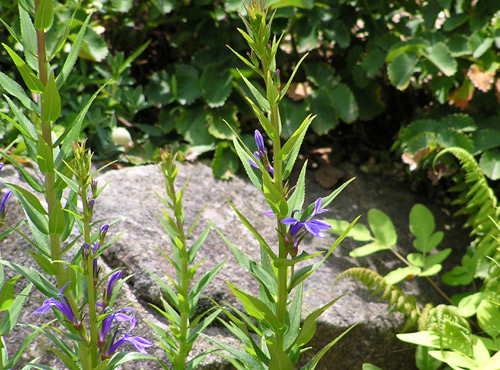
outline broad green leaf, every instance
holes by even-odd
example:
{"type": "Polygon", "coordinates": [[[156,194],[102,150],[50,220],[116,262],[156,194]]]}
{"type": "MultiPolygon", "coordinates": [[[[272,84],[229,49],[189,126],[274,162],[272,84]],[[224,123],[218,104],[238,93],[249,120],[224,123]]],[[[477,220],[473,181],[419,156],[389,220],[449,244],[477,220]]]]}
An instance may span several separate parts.
{"type": "Polygon", "coordinates": [[[472,57],[476,59],[479,58],[489,50],[493,44],[495,38],[487,37],[480,43],[474,51],[472,57]]]}
{"type": "Polygon", "coordinates": [[[350,257],[362,257],[384,250],[390,250],[391,246],[375,241],[375,242],[370,243],[352,250],[349,254],[350,257]]]}
{"type": "Polygon", "coordinates": [[[435,264],[438,264],[442,262],[448,257],[452,250],[451,248],[447,248],[434,254],[430,254],[426,255],[425,264],[427,266],[431,266],[435,264]]]}
{"type": "Polygon", "coordinates": [[[396,334],[397,338],[405,342],[412,343],[412,344],[435,348],[440,348],[441,339],[437,333],[433,331],[422,331],[413,333],[396,334]]]}
{"type": "Polygon", "coordinates": [[[199,71],[194,67],[189,65],[183,64],[177,64],[176,67],[177,95],[177,99],[181,105],[189,105],[193,103],[197,98],[201,96],[202,92],[200,79],[199,75],[199,71]]]}
{"type": "Polygon", "coordinates": [[[416,66],[417,60],[417,55],[413,53],[403,53],[396,56],[390,63],[388,67],[388,74],[390,82],[396,87],[400,90],[405,90],[408,86],[412,75],[416,66]]]}
{"type": "Polygon", "coordinates": [[[61,113],[61,101],[60,97],[54,77],[53,71],[49,77],[45,90],[42,95],[42,118],[41,116],[43,122],[56,121],[60,117],[61,113]]]}
{"type": "Polygon", "coordinates": [[[457,70],[457,63],[455,59],[451,56],[450,52],[445,44],[440,42],[432,46],[427,49],[427,53],[422,53],[425,57],[431,61],[434,65],[440,69],[443,74],[447,76],[451,76],[455,74],[457,70]]]}
{"type": "Polygon", "coordinates": [[[152,0],[153,5],[157,7],[164,15],[170,13],[175,7],[176,1],[174,0],[152,0]]]}
{"type": "Polygon", "coordinates": [[[54,5],[53,0],[39,0],[38,7],[35,14],[34,25],[36,30],[48,30],[52,26],[54,15],[54,5]]]}
{"type": "Polygon", "coordinates": [[[312,123],[312,128],[317,134],[322,135],[327,133],[338,125],[338,112],[333,101],[331,90],[321,89],[316,89],[308,98],[310,105],[310,111],[316,114],[315,120],[312,123]]]}
{"type": "Polygon", "coordinates": [[[429,351],[430,355],[440,361],[444,362],[449,365],[459,369],[463,368],[470,369],[478,369],[478,363],[469,357],[465,355],[458,352],[446,351],[429,351]]]}
{"type": "Polygon", "coordinates": [[[471,138],[473,142],[474,146],[474,150],[473,154],[476,155],[481,153],[489,149],[494,148],[500,146],[500,131],[491,129],[481,129],[472,133],[471,138]]]}
{"type": "Polygon", "coordinates": [[[463,285],[467,285],[471,283],[473,279],[473,275],[466,269],[462,266],[455,266],[452,270],[447,272],[443,274],[442,279],[446,284],[453,286],[463,285]]]}
{"type": "Polygon", "coordinates": [[[176,119],[175,123],[177,131],[179,134],[183,135],[184,139],[192,145],[208,145],[213,146],[214,140],[208,130],[206,123],[208,113],[200,107],[183,110],[180,116],[176,119]]]}
{"type": "Polygon", "coordinates": [[[446,43],[449,49],[451,57],[460,57],[466,55],[470,55],[471,53],[467,37],[461,34],[453,34],[450,38],[446,43]]]}
{"type": "Polygon", "coordinates": [[[397,284],[403,280],[410,276],[418,275],[421,271],[421,268],[417,266],[408,266],[403,268],[399,268],[390,272],[386,275],[384,277],[386,281],[393,285],[397,284]]]}
{"type": "Polygon", "coordinates": [[[496,180],[500,179],[500,149],[494,148],[487,151],[483,153],[479,162],[479,166],[485,175],[492,180],[496,180]]]}
{"type": "Polygon", "coordinates": [[[409,227],[412,234],[417,238],[428,239],[433,232],[435,228],[435,224],[434,217],[431,211],[425,206],[421,204],[415,204],[412,208],[410,212],[409,219],[409,227]]]}
{"type": "Polygon", "coordinates": [[[410,264],[415,266],[422,267],[423,267],[424,262],[424,258],[423,254],[417,253],[411,253],[407,255],[407,259],[410,264]]]}
{"type": "Polygon", "coordinates": [[[217,65],[211,65],[204,70],[201,77],[201,86],[205,100],[211,108],[219,107],[223,105],[231,93],[232,89],[232,76],[228,70],[217,65]]]}
{"type": "Polygon", "coordinates": [[[397,236],[395,228],[392,222],[388,216],[383,212],[377,209],[370,209],[368,212],[368,222],[376,241],[385,245],[391,248],[395,246],[397,242],[397,236]]]}
{"type": "Polygon", "coordinates": [[[469,295],[461,299],[458,305],[458,313],[463,317],[470,317],[476,314],[477,310],[481,302],[487,298],[486,293],[482,292],[478,292],[469,295]]]}
{"type": "Polygon", "coordinates": [[[364,363],[362,366],[362,370],[383,370],[377,366],[373,365],[369,363],[364,363]]]}
{"type": "Polygon", "coordinates": [[[14,63],[29,90],[34,93],[39,93],[43,92],[45,87],[39,79],[33,72],[30,67],[26,64],[22,58],[21,58],[9,47],[3,43],[2,44],[7,51],[14,63]]]}
{"type": "Polygon", "coordinates": [[[386,53],[378,48],[367,53],[366,57],[363,60],[361,64],[366,73],[369,78],[374,78],[378,72],[385,62],[386,53]]]}
{"type": "Polygon", "coordinates": [[[441,271],[442,267],[442,265],[440,264],[435,264],[430,267],[427,268],[418,274],[418,276],[423,277],[427,277],[432,276],[437,274],[441,271]]]}
{"type": "Polygon", "coordinates": [[[479,326],[486,334],[495,339],[500,336],[500,311],[499,306],[488,299],[483,299],[478,307],[476,314],[479,326]]]}
{"type": "Polygon", "coordinates": [[[357,103],[355,98],[352,92],[346,84],[340,84],[331,90],[331,95],[334,106],[337,111],[339,116],[344,122],[349,123],[353,123],[357,119],[359,111],[357,103]]]}
{"type": "Polygon", "coordinates": [[[237,118],[238,111],[236,107],[227,104],[222,107],[211,112],[211,114],[207,117],[209,122],[208,129],[209,133],[216,138],[226,140],[231,140],[233,137],[233,131],[227,126],[229,125],[235,130],[239,128],[238,116],[237,118]]]}
{"type": "Polygon", "coordinates": [[[101,62],[105,59],[108,54],[108,48],[106,43],[102,37],[95,30],[90,27],[87,27],[82,43],[79,54],[79,57],[97,62],[101,62]]]}
{"type": "Polygon", "coordinates": [[[414,240],[413,245],[417,250],[423,253],[425,253],[429,252],[438,246],[441,242],[443,240],[444,234],[442,231],[438,231],[433,234],[427,239],[418,239],[414,240]]]}
{"type": "MultiPolygon", "coordinates": [[[[372,236],[370,231],[365,225],[361,224],[355,224],[348,236],[358,241],[369,241],[373,240],[373,236],[372,236]]],[[[331,226],[331,229],[326,231],[339,235],[349,226],[349,222],[344,220],[327,219],[323,220],[331,226]]]]}
{"type": "Polygon", "coordinates": [[[234,176],[238,169],[239,165],[238,157],[229,147],[229,145],[226,141],[219,143],[219,144],[215,152],[214,157],[212,162],[212,166],[213,174],[218,178],[223,180],[227,180],[234,176]]]}

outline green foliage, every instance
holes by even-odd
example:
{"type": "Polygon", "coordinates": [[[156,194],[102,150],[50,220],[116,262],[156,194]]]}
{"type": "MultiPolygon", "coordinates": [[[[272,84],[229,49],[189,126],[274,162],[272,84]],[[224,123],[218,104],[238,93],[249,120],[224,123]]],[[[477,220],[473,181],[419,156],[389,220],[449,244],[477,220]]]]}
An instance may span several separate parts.
{"type": "MultiPolygon", "coordinates": [[[[179,192],[176,188],[175,182],[179,169],[174,154],[165,150],[162,154],[162,161],[161,168],[164,178],[165,187],[168,199],[158,196],[161,201],[173,214],[173,218],[168,211],[163,210],[164,218],[159,219],[171,241],[172,255],[159,248],[159,250],[176,271],[176,280],[167,275],[170,285],[153,273],[153,277],[158,283],[167,299],[160,297],[164,307],[152,306],[169,321],[170,332],[151,322],[148,322],[158,338],[158,343],[165,352],[174,370],[195,369],[211,351],[206,351],[193,358],[187,359],[195,342],[206,327],[214,321],[221,310],[209,310],[200,314],[196,312],[200,296],[203,290],[213,279],[226,262],[217,265],[194,282],[194,276],[201,263],[194,264],[197,253],[209,234],[211,226],[207,227],[189,248],[187,244],[187,240],[195,226],[198,219],[197,217],[186,232],[184,211],[182,203],[187,181],[179,192]]],[[[164,368],[168,368],[167,363],[158,359],[164,368]]]]}
{"type": "Polygon", "coordinates": [[[334,285],[340,280],[346,278],[353,278],[360,282],[366,287],[372,291],[372,295],[381,294],[380,300],[388,300],[388,310],[403,313],[407,319],[403,331],[408,330],[416,324],[420,316],[420,310],[416,303],[416,298],[412,295],[405,295],[399,288],[377,273],[369,269],[360,267],[348,269],[339,274],[332,284],[334,285]]]}

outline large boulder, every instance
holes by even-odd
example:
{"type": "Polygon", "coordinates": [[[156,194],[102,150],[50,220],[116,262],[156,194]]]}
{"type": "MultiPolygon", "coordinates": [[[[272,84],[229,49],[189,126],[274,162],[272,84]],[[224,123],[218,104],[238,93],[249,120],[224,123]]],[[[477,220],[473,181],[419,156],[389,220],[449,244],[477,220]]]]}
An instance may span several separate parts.
{"type": "MultiPolygon", "coordinates": [[[[304,355],[304,361],[349,327],[357,323],[356,327],[328,352],[317,369],[360,369],[363,362],[370,362],[386,370],[414,369],[413,359],[414,347],[397,341],[394,334],[403,328],[404,319],[401,314],[388,313],[386,304],[371,296],[369,291],[353,281],[342,280],[332,288],[332,281],[347,268],[357,266],[370,267],[383,275],[399,264],[388,251],[369,258],[355,259],[348,256],[348,252],[360,244],[346,238],[325,263],[305,284],[304,313],[324,304],[343,293],[347,293],[320,318],[312,349],[304,355]]],[[[104,254],[104,262],[111,268],[122,268],[126,275],[133,275],[125,289],[125,302],[134,302],[139,314],[141,330],[137,335],[155,338],[143,319],[167,325],[150,305],[161,305],[159,298],[161,293],[150,274],[174,276],[174,271],[157,248],[161,248],[167,254],[171,253],[170,241],[160,222],[162,204],[156,194],[165,197],[163,177],[157,165],[148,165],[108,171],[98,176],[99,185],[110,182],[95,203],[95,220],[118,221],[110,228],[109,235],[125,232],[104,254]]],[[[274,246],[275,228],[273,217],[261,215],[268,208],[263,196],[245,179],[236,177],[229,181],[215,179],[209,167],[201,163],[182,165],[179,172],[178,188],[189,178],[184,198],[184,207],[187,226],[202,212],[191,238],[195,239],[207,225],[212,224],[233,243],[254,259],[259,260],[259,245],[240,221],[225,199],[229,200],[248,218],[270,244],[274,246]]],[[[377,176],[365,174],[348,166],[344,171],[357,177],[330,206],[324,217],[352,220],[359,215],[365,217],[368,209],[375,207],[384,211],[392,218],[398,231],[400,245],[404,254],[411,250],[411,240],[408,229],[408,213],[415,202],[423,202],[403,184],[377,176]]],[[[221,303],[239,304],[225,284],[228,280],[248,291],[257,292],[257,285],[248,273],[237,264],[228,247],[215,231],[211,232],[204,245],[200,248],[198,259],[205,259],[200,268],[198,276],[223,261],[227,261],[223,269],[204,293],[207,298],[200,299],[200,311],[212,305],[209,298],[221,303]]],[[[22,250],[28,247],[19,237],[11,236],[2,242],[2,254],[5,259],[15,259],[23,264],[33,264],[22,250]]],[[[413,281],[402,286],[424,302],[441,302],[441,298],[430,289],[426,282],[413,281]]],[[[300,247],[310,252],[328,249],[337,238],[330,234],[324,239],[306,238],[300,247]]],[[[306,186],[308,203],[332,191],[323,189],[310,178],[306,186]]],[[[466,240],[460,231],[447,231],[442,247],[466,245],[466,240]]],[[[457,230],[450,219],[439,209],[432,207],[439,227],[446,224],[448,229],[457,230]]],[[[216,356],[209,356],[202,369],[231,368],[222,360],[216,356]]],[[[208,334],[235,342],[219,324],[208,329],[208,334]]],[[[21,322],[35,322],[30,314],[40,302],[31,300],[21,322]]],[[[206,351],[212,345],[203,337],[194,352],[206,351]]],[[[139,365],[148,369],[159,368],[154,362],[144,362],[139,365]]],[[[1,175],[22,183],[12,171],[1,175]]],[[[165,356],[158,347],[151,352],[164,360],[165,356]]]]}

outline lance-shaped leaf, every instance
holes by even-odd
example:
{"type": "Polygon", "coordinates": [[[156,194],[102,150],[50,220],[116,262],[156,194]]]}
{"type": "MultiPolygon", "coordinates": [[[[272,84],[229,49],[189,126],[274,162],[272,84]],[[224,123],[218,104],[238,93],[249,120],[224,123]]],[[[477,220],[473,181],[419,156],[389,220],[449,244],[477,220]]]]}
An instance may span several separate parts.
{"type": "Polygon", "coordinates": [[[80,28],[78,33],[72,45],[67,57],[59,74],[56,79],[56,84],[58,88],[61,88],[73,69],[75,63],[77,59],[82,43],[83,38],[89,22],[93,14],[89,14],[84,22],[80,28]]]}
{"type": "Polygon", "coordinates": [[[36,270],[32,268],[27,268],[23,266],[13,263],[6,261],[0,261],[4,265],[12,269],[22,275],[35,285],[40,292],[46,296],[57,296],[59,289],[55,286],[40,273],[36,270]]]}
{"type": "Polygon", "coordinates": [[[245,292],[238,288],[229,281],[226,282],[231,290],[242,303],[246,310],[249,315],[264,323],[276,333],[283,332],[286,328],[282,326],[282,325],[275,315],[271,310],[265,303],[249,294],[245,292]]]}
{"type": "Polygon", "coordinates": [[[288,200],[288,205],[289,213],[286,217],[291,217],[292,210],[298,210],[302,209],[303,204],[305,197],[305,177],[307,165],[307,159],[302,168],[297,181],[294,191],[288,200]]]}
{"type": "Polygon", "coordinates": [[[45,87],[38,77],[34,74],[30,67],[26,64],[22,58],[20,57],[9,47],[3,43],[2,44],[7,51],[14,63],[16,67],[20,73],[23,80],[30,91],[37,94],[43,92],[45,87]]]}
{"type": "Polygon", "coordinates": [[[34,103],[26,94],[23,88],[16,82],[2,72],[0,72],[0,86],[4,88],[9,94],[17,98],[26,108],[35,112],[38,114],[40,113],[40,109],[37,104],[34,103]]]}
{"type": "Polygon", "coordinates": [[[309,126],[315,117],[316,116],[308,115],[304,120],[299,127],[287,141],[283,146],[277,155],[277,159],[282,161],[286,159],[290,154],[295,147],[302,141],[309,126]]]}
{"type": "Polygon", "coordinates": [[[334,299],[325,305],[315,310],[306,317],[303,324],[299,335],[293,345],[300,348],[307,344],[311,340],[315,333],[319,316],[347,293],[346,293],[334,299]]]}
{"type": "MultiPolygon", "coordinates": [[[[23,45],[24,53],[27,64],[34,70],[36,71],[38,67],[37,58],[37,46],[36,31],[31,18],[26,10],[21,6],[22,1],[20,1],[18,7],[19,11],[19,15],[21,34],[22,35],[21,40],[15,40],[23,45]]],[[[12,35],[13,33],[9,31],[12,35]]]]}
{"type": "Polygon", "coordinates": [[[287,91],[290,86],[297,71],[303,61],[308,55],[308,53],[306,53],[299,61],[293,71],[289,79],[281,91],[280,96],[280,101],[284,97],[287,91]]]}
{"type": "Polygon", "coordinates": [[[255,98],[260,107],[260,109],[266,112],[270,112],[270,108],[269,103],[251,82],[238,70],[238,72],[245,83],[255,98]]]}
{"type": "Polygon", "coordinates": [[[53,71],[49,77],[45,90],[42,95],[42,121],[47,122],[56,121],[60,117],[61,111],[61,102],[59,93],[55,81],[53,71]]]}
{"type": "Polygon", "coordinates": [[[267,347],[269,351],[270,355],[270,360],[269,369],[284,370],[293,370],[294,368],[293,364],[288,355],[280,348],[274,343],[268,343],[267,347]]]}
{"type": "MultiPolygon", "coordinates": [[[[0,336],[7,336],[14,327],[22,311],[23,305],[29,294],[33,285],[29,284],[21,293],[17,295],[15,299],[13,299],[12,303],[8,309],[8,312],[4,314],[0,322],[0,336]]],[[[3,293],[3,287],[2,290],[3,293]]],[[[5,368],[8,369],[8,367],[5,368]]]]}
{"type": "Polygon", "coordinates": [[[53,22],[54,14],[54,7],[53,0],[40,0],[36,12],[34,22],[35,29],[40,31],[42,30],[46,30],[50,28],[53,22]]]}
{"type": "Polygon", "coordinates": [[[26,213],[31,221],[36,227],[39,231],[45,234],[49,233],[48,221],[46,216],[47,214],[46,210],[43,207],[37,197],[30,192],[23,188],[13,184],[6,183],[6,185],[16,196],[21,203],[26,213]]]}
{"type": "Polygon", "coordinates": [[[271,122],[265,115],[255,104],[250,98],[246,97],[248,103],[249,103],[258,119],[262,127],[268,136],[273,140],[277,137],[277,135],[276,128],[273,126],[271,122]]]}

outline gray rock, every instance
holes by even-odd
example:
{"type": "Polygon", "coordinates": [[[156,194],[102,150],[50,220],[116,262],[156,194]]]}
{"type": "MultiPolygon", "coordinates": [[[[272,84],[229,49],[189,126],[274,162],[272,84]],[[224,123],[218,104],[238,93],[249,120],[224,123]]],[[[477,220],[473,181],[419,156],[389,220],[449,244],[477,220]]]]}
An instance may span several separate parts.
{"type": "MultiPolygon", "coordinates": [[[[384,274],[398,264],[389,252],[362,259],[353,259],[347,254],[360,243],[345,239],[324,264],[305,284],[304,313],[317,308],[343,293],[347,293],[321,317],[311,350],[303,356],[304,363],[322,347],[352,325],[360,323],[328,352],[317,369],[360,369],[363,362],[370,362],[386,370],[414,369],[414,347],[400,342],[393,335],[401,330],[404,322],[402,315],[388,313],[386,303],[382,303],[362,286],[352,281],[342,280],[334,288],[331,284],[339,273],[350,267],[365,266],[384,274]]],[[[125,275],[134,274],[124,289],[124,302],[136,302],[141,329],[136,335],[154,338],[150,330],[143,322],[144,319],[166,325],[150,306],[159,304],[160,292],[149,273],[174,276],[174,270],[161,255],[157,247],[170,254],[170,241],[158,219],[162,206],[155,193],[165,196],[163,178],[157,166],[147,165],[106,172],[98,177],[99,185],[110,182],[97,201],[95,207],[95,219],[118,220],[110,229],[109,235],[115,235],[123,231],[124,235],[108,249],[103,257],[109,268],[123,268],[125,275]]],[[[249,182],[237,177],[225,182],[214,178],[210,168],[201,163],[181,165],[178,179],[179,188],[190,176],[184,199],[186,222],[188,227],[201,209],[200,219],[193,232],[193,241],[210,222],[234,244],[254,259],[259,260],[259,247],[248,230],[242,225],[224,197],[234,203],[272,246],[275,239],[275,226],[271,217],[261,215],[267,208],[264,198],[249,182]]],[[[352,167],[345,170],[358,178],[330,205],[330,211],[325,217],[351,220],[361,214],[364,218],[368,209],[376,207],[389,214],[395,223],[403,251],[410,251],[411,240],[408,228],[408,214],[413,203],[423,202],[400,183],[360,172],[352,167]]],[[[226,285],[227,280],[255,294],[257,286],[248,273],[237,264],[229,249],[215,231],[211,232],[197,257],[205,260],[199,269],[198,276],[227,259],[226,265],[205,292],[206,296],[222,303],[239,304],[226,285]]],[[[427,282],[416,280],[403,285],[405,291],[417,295],[422,301],[440,303],[442,299],[429,289],[427,282]]],[[[14,237],[2,241],[2,254],[6,260],[16,259],[28,265],[29,258],[19,253],[25,246],[14,237]]],[[[300,247],[308,251],[327,250],[336,239],[330,233],[325,239],[307,238],[300,247]]],[[[447,231],[442,247],[467,245],[464,233],[447,231]]],[[[306,186],[309,203],[328,194],[310,178],[306,186]]],[[[218,356],[210,356],[202,369],[215,369],[230,368],[218,356]]],[[[437,219],[438,229],[447,224],[453,231],[457,229],[441,210],[431,207],[437,219]]],[[[207,334],[231,340],[222,327],[212,326],[207,334]]],[[[206,339],[202,339],[193,353],[207,350],[211,345],[206,339]]],[[[144,362],[129,368],[158,369],[157,364],[144,362]]],[[[212,305],[208,299],[200,299],[200,311],[212,305]]],[[[166,357],[157,346],[151,353],[163,359],[166,357]]],[[[33,318],[27,313],[21,321],[32,322],[33,318]]],[[[9,174],[9,180],[16,175],[9,174]]]]}

